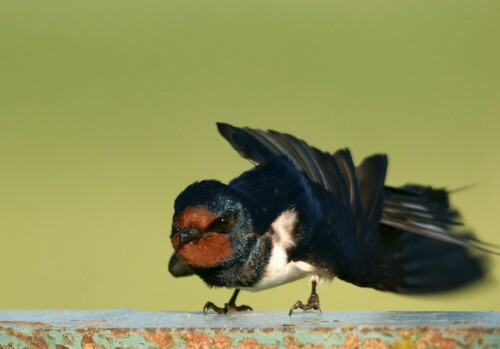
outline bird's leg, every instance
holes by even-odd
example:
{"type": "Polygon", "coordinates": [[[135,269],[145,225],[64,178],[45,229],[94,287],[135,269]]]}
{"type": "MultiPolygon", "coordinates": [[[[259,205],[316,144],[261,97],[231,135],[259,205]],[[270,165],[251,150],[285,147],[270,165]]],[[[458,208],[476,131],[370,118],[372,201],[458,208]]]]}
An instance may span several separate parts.
{"type": "Polygon", "coordinates": [[[307,304],[304,305],[300,300],[295,303],[292,307],[289,312],[290,317],[295,309],[299,308],[305,311],[310,309],[317,310],[321,313],[319,298],[318,294],[316,292],[316,288],[317,282],[316,278],[312,278],[312,288],[310,296],[308,300],[307,304]]]}
{"type": "Polygon", "coordinates": [[[245,311],[252,311],[253,309],[249,306],[245,305],[237,306],[235,303],[237,297],[240,291],[239,289],[235,289],[235,290],[228,303],[225,303],[224,307],[222,308],[217,306],[213,303],[211,302],[207,302],[204,307],[203,310],[204,313],[207,314],[209,310],[212,310],[219,314],[223,314],[240,312],[245,311]]]}

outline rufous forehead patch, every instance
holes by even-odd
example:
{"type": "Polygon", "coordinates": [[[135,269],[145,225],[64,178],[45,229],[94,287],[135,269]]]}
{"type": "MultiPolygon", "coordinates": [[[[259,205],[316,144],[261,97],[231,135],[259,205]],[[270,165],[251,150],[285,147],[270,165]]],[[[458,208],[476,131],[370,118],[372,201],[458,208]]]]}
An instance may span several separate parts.
{"type": "Polygon", "coordinates": [[[211,223],[218,219],[218,216],[215,215],[202,206],[195,206],[193,207],[188,207],[184,209],[175,216],[174,220],[177,225],[179,229],[185,229],[194,227],[200,232],[204,231],[209,227],[211,223]]]}

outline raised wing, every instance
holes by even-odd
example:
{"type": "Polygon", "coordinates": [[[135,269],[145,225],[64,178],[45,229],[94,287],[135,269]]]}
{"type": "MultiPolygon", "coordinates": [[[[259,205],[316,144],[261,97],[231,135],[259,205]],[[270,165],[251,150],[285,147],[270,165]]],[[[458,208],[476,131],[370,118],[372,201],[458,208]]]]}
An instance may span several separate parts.
{"type": "Polygon", "coordinates": [[[270,130],[266,131],[244,127],[240,128],[223,123],[216,123],[221,134],[241,156],[249,160],[256,165],[268,161],[277,156],[285,156],[314,183],[333,193],[340,203],[351,211],[359,238],[361,234],[365,240],[374,238],[372,229],[378,229],[379,222],[391,227],[462,246],[472,247],[487,252],[499,254],[490,248],[485,248],[486,244],[474,238],[466,238],[458,236],[452,232],[452,227],[459,224],[457,212],[448,205],[447,191],[418,186],[406,186],[399,188],[384,187],[384,183],[388,161],[386,155],[378,154],[368,157],[356,169],[348,149],[342,149],[333,154],[322,151],[291,135],[270,130]]]}
{"type": "Polygon", "coordinates": [[[218,129],[221,134],[241,156],[249,160],[256,165],[269,161],[278,156],[285,156],[314,183],[318,184],[326,190],[334,194],[340,203],[352,209],[354,217],[359,217],[361,212],[355,169],[348,149],[342,149],[333,154],[327,153],[310,146],[305,142],[291,135],[270,130],[266,131],[248,128],[240,128],[222,123],[217,123],[218,129]]]}

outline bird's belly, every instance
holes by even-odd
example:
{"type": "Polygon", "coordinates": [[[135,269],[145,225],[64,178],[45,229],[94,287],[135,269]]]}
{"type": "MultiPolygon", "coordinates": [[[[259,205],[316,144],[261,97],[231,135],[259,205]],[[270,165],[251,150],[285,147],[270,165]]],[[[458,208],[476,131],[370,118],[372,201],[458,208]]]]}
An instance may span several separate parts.
{"type": "Polygon", "coordinates": [[[251,287],[242,287],[241,289],[249,291],[259,291],[271,288],[303,278],[312,275],[316,274],[316,268],[309,263],[299,261],[297,262],[289,262],[279,266],[270,264],[266,270],[265,276],[256,284],[251,287]]]}

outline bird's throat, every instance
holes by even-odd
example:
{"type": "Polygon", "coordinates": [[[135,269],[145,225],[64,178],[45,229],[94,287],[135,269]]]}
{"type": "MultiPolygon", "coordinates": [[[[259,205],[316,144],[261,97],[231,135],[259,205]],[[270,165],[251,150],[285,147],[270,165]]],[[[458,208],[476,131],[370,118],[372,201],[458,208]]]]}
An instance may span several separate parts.
{"type": "Polygon", "coordinates": [[[178,258],[191,267],[198,268],[206,268],[215,266],[225,259],[231,256],[233,252],[229,238],[226,234],[212,233],[214,234],[208,234],[197,240],[186,244],[180,247],[176,252],[178,258]]]}

